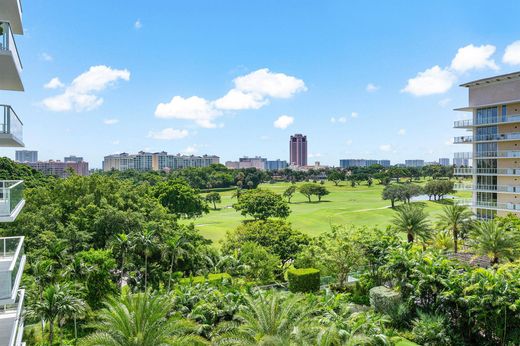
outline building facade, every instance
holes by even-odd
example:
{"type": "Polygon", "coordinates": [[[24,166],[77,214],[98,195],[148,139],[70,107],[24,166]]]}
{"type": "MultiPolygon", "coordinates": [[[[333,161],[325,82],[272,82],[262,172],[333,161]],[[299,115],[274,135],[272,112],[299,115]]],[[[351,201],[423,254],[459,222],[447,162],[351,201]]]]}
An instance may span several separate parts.
{"type": "Polygon", "coordinates": [[[38,151],[28,150],[16,150],[15,153],[15,160],[18,162],[37,162],[38,160],[38,151]]]}
{"type": "Polygon", "coordinates": [[[472,191],[472,199],[457,201],[471,207],[479,218],[488,219],[513,213],[520,217],[520,72],[486,78],[466,83],[460,86],[468,89],[469,96],[468,106],[455,110],[471,113],[471,119],[456,121],[453,127],[468,130],[468,135],[455,137],[454,143],[469,145],[472,150],[466,152],[466,156],[472,158],[472,167],[455,168],[455,175],[471,177],[471,183],[461,183],[456,185],[456,189],[472,191]]]}
{"type": "Polygon", "coordinates": [[[74,155],[69,155],[71,156],[64,157],[64,162],[80,162],[84,161],[83,157],[78,157],[74,155]]]}
{"type": "Polygon", "coordinates": [[[141,171],[148,171],[171,170],[179,169],[189,167],[207,167],[213,164],[219,164],[219,157],[214,155],[206,155],[200,156],[188,155],[172,155],[165,152],[150,153],[142,151],[136,154],[132,154],[124,153],[105,156],[103,162],[103,171],[109,171],[114,170],[123,171],[131,169],[141,171]]]}
{"type": "Polygon", "coordinates": [[[413,160],[405,160],[405,167],[414,168],[419,168],[424,166],[425,165],[425,161],[423,160],[415,159],[413,160]]]}
{"type": "Polygon", "coordinates": [[[448,158],[439,158],[439,159],[438,163],[442,166],[450,166],[450,159],[448,158]]]}
{"type": "MultiPolygon", "coordinates": [[[[25,292],[21,284],[26,258],[24,254],[24,237],[20,236],[0,238],[0,345],[19,346],[23,345],[24,319],[25,314],[23,310],[25,292]]],[[[22,66],[15,41],[17,35],[23,35],[21,0],[0,0],[0,90],[24,91],[21,76],[22,66]]],[[[11,222],[15,220],[26,203],[23,196],[24,188],[23,180],[0,180],[0,222],[11,222]]],[[[0,104],[0,147],[24,147],[23,140],[23,124],[11,105],[0,104]]],[[[24,161],[28,158],[22,157],[24,161]]]]}
{"type": "Polygon", "coordinates": [[[363,167],[369,167],[376,164],[380,165],[384,167],[390,167],[390,160],[375,160],[355,159],[341,159],[340,162],[340,168],[344,168],[363,167]]]}
{"type": "Polygon", "coordinates": [[[225,164],[227,168],[232,169],[238,169],[255,168],[261,170],[266,170],[267,168],[267,159],[258,156],[254,157],[246,157],[248,156],[240,158],[238,161],[227,161],[225,164]]]}
{"type": "Polygon", "coordinates": [[[279,159],[275,160],[267,160],[266,165],[266,170],[271,171],[275,171],[282,170],[286,168],[288,168],[288,164],[286,160],[282,160],[279,159]]]}
{"type": "Polygon", "coordinates": [[[76,174],[81,176],[85,176],[89,175],[89,167],[88,162],[82,161],[75,162],[71,161],[66,162],[49,160],[50,161],[26,162],[24,164],[45,174],[58,177],[63,178],[69,177],[71,168],[76,174]]]}
{"type": "Polygon", "coordinates": [[[290,150],[290,166],[307,166],[307,158],[308,152],[307,146],[308,142],[307,141],[307,137],[302,134],[296,134],[290,137],[290,141],[289,143],[290,147],[289,152],[290,150]]]}

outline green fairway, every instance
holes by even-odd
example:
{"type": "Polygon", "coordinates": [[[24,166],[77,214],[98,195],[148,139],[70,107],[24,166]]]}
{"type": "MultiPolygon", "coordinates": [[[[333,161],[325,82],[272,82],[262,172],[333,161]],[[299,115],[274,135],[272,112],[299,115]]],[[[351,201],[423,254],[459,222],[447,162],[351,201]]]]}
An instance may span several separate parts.
{"type": "MultiPolygon", "coordinates": [[[[363,185],[353,188],[345,182],[338,186],[327,181],[326,186],[331,193],[323,198],[321,203],[316,202],[308,203],[306,197],[297,192],[292,199],[290,205],[292,212],[288,219],[292,224],[294,228],[310,235],[317,235],[329,229],[331,224],[379,226],[384,227],[390,223],[394,211],[390,208],[390,201],[381,200],[382,185],[374,185],[370,187],[363,185]]],[[[232,208],[237,199],[232,198],[233,191],[221,192],[222,203],[217,204],[218,211],[211,209],[210,213],[193,221],[202,235],[216,242],[222,239],[227,231],[235,228],[246,218],[232,208]]],[[[441,211],[443,204],[437,202],[425,201],[426,210],[433,217],[441,211]]],[[[270,189],[281,194],[291,184],[287,183],[277,183],[275,184],[263,184],[259,187],[270,189]]],[[[468,193],[457,193],[456,196],[469,197],[468,193]]]]}

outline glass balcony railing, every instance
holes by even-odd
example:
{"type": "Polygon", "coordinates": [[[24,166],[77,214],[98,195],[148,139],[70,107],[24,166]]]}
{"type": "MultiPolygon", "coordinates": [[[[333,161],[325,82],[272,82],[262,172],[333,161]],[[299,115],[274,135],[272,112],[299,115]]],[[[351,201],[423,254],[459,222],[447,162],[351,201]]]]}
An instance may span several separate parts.
{"type": "Polygon", "coordinates": [[[520,212],[520,204],[508,203],[503,203],[492,201],[477,201],[470,199],[459,199],[454,201],[456,204],[470,206],[474,208],[490,209],[495,210],[499,210],[516,212],[520,212]]]}
{"type": "Polygon", "coordinates": [[[25,344],[22,342],[24,325],[24,309],[23,309],[25,294],[25,290],[22,289],[17,292],[16,300],[12,303],[3,305],[0,311],[0,317],[2,333],[0,333],[0,345],[15,346],[20,346],[25,344]]]}
{"type": "Polygon", "coordinates": [[[454,128],[465,128],[473,126],[473,120],[471,119],[467,119],[463,120],[459,120],[454,122],[454,128]]]}
{"type": "Polygon", "coordinates": [[[20,282],[25,262],[24,247],[24,237],[4,237],[0,239],[0,301],[2,303],[11,301],[17,292],[20,282]]]}
{"type": "Polygon", "coordinates": [[[454,138],[454,143],[457,144],[472,143],[473,141],[473,136],[459,136],[454,138]]]}
{"type": "Polygon", "coordinates": [[[520,122],[520,115],[514,113],[513,115],[482,117],[475,122],[471,119],[459,120],[454,122],[454,128],[466,128],[474,126],[485,125],[508,123],[520,122]]]}
{"type": "Polygon", "coordinates": [[[475,142],[484,141],[499,141],[516,140],[520,140],[520,133],[504,133],[500,134],[496,134],[476,135],[475,138],[475,142]]]}
{"type": "Polygon", "coordinates": [[[520,176],[520,168],[454,168],[454,175],[501,175],[520,176]]]}
{"type": "Polygon", "coordinates": [[[501,151],[494,151],[476,152],[475,155],[476,158],[520,158],[520,151],[518,150],[505,150],[501,151]]]}
{"type": "Polygon", "coordinates": [[[520,186],[502,185],[486,185],[482,184],[474,185],[476,184],[459,183],[454,184],[454,190],[473,191],[491,192],[512,193],[520,193],[520,186]]]}
{"type": "MultiPolygon", "coordinates": [[[[23,145],[23,124],[11,106],[7,105],[0,105],[0,111],[3,110],[3,118],[0,118],[0,134],[12,135],[13,139],[12,144],[11,141],[6,142],[7,146],[14,146],[23,145]]],[[[0,140],[0,146],[2,146],[2,140],[0,140]]]]}
{"type": "Polygon", "coordinates": [[[2,218],[13,217],[15,212],[19,211],[18,209],[21,203],[24,203],[23,194],[24,185],[22,180],[0,180],[0,223],[2,220],[2,218]]]}
{"type": "Polygon", "coordinates": [[[8,22],[0,22],[0,51],[10,51],[13,56],[15,64],[20,73],[22,69],[22,64],[19,56],[18,51],[10,25],[8,22]]]}

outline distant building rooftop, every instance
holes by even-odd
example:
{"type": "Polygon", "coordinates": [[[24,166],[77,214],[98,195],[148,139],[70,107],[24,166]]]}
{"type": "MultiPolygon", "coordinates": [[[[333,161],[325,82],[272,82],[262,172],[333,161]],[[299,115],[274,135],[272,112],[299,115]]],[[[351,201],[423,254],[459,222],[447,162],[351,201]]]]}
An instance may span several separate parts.
{"type": "Polygon", "coordinates": [[[470,87],[482,85],[486,85],[490,84],[509,80],[520,79],[520,70],[519,72],[515,72],[496,76],[486,78],[472,81],[459,85],[462,87],[470,87]]]}

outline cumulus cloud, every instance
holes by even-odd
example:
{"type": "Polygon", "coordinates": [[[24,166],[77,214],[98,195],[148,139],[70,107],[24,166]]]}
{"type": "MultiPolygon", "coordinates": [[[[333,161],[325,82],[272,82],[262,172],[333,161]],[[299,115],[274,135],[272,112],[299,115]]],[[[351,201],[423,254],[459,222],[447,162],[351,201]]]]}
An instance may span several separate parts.
{"type": "Polygon", "coordinates": [[[388,152],[392,150],[392,146],[389,144],[383,144],[379,146],[379,149],[384,152],[388,152]]]}
{"type": "Polygon", "coordinates": [[[235,89],[231,89],[226,95],[219,99],[214,102],[215,107],[219,109],[226,110],[237,110],[254,109],[258,109],[265,105],[269,103],[269,101],[265,99],[260,95],[255,93],[246,93],[240,90],[235,89]]]}
{"type": "Polygon", "coordinates": [[[353,143],[353,140],[352,139],[348,139],[346,142],[346,145],[349,146],[353,143]]]}
{"type": "Polygon", "coordinates": [[[400,91],[410,93],[416,96],[422,96],[434,94],[440,94],[449,90],[452,86],[456,79],[456,77],[452,72],[437,65],[436,65],[431,68],[417,74],[417,76],[408,80],[407,85],[400,91]]]}
{"type": "Polygon", "coordinates": [[[457,53],[453,59],[451,63],[451,68],[456,71],[462,73],[472,69],[484,69],[482,68],[499,69],[495,62],[491,57],[496,51],[496,47],[492,45],[487,45],[475,46],[471,44],[464,47],[458,49],[457,53]]]}
{"type": "Polygon", "coordinates": [[[189,146],[185,148],[182,152],[184,154],[188,154],[188,155],[196,153],[199,150],[195,147],[197,146],[191,145],[193,146],[189,146]]]}
{"type": "Polygon", "coordinates": [[[159,131],[150,131],[148,135],[148,137],[155,139],[162,140],[175,140],[184,138],[188,136],[189,134],[188,130],[185,129],[181,130],[170,128],[166,128],[159,131]]]}
{"type": "Polygon", "coordinates": [[[502,60],[505,63],[512,65],[519,65],[520,63],[520,40],[514,42],[507,46],[504,54],[502,60]]]}
{"type": "Polygon", "coordinates": [[[49,89],[53,89],[60,88],[65,86],[60,80],[58,77],[53,77],[49,82],[44,85],[44,88],[49,89]]]}
{"type": "Polygon", "coordinates": [[[89,67],[89,70],[76,77],[69,86],[67,86],[62,94],[46,98],[42,102],[43,106],[52,111],[61,112],[74,110],[78,112],[86,111],[94,109],[100,106],[104,102],[103,98],[99,97],[97,93],[113,85],[120,80],[128,81],[130,78],[130,72],[127,70],[111,69],[113,68],[103,65],[89,67]]]}
{"type": "Polygon", "coordinates": [[[142,28],[142,24],[140,20],[141,19],[137,19],[134,23],[134,27],[137,31],[138,30],[142,28]]]}
{"type": "Polygon", "coordinates": [[[111,119],[104,119],[103,122],[105,125],[113,125],[118,123],[120,121],[117,119],[113,118],[111,119]]]}
{"type": "Polygon", "coordinates": [[[406,129],[403,128],[399,129],[398,134],[398,135],[403,136],[406,134],[406,129]]]}
{"type": "Polygon", "coordinates": [[[356,112],[352,112],[351,115],[352,118],[356,118],[360,115],[356,112]]]}
{"type": "Polygon", "coordinates": [[[378,90],[379,90],[380,87],[374,84],[370,83],[368,85],[367,83],[366,90],[368,92],[374,92],[378,90]]]}
{"type": "Polygon", "coordinates": [[[343,116],[341,117],[337,117],[339,118],[332,117],[330,120],[331,123],[337,123],[335,122],[341,123],[345,123],[347,122],[347,118],[343,116]]]}
{"type": "Polygon", "coordinates": [[[44,52],[40,54],[40,58],[45,61],[49,62],[53,61],[53,56],[48,53],[44,52]]]}
{"type": "Polygon", "coordinates": [[[289,126],[294,123],[294,117],[286,115],[282,115],[276,120],[275,120],[273,124],[275,128],[284,129],[285,129],[289,126]]]}
{"type": "Polygon", "coordinates": [[[264,97],[283,98],[289,98],[299,92],[307,90],[304,81],[295,77],[287,75],[283,73],[274,73],[265,68],[263,68],[243,76],[238,77],[234,79],[235,89],[239,90],[246,93],[251,93],[260,95],[264,97]]]}
{"type": "Polygon", "coordinates": [[[155,114],[158,118],[189,120],[193,121],[198,125],[205,128],[215,128],[216,126],[213,120],[221,114],[221,112],[215,109],[209,101],[203,98],[197,96],[193,96],[188,98],[184,98],[180,96],[175,96],[167,103],[161,103],[156,107],[155,114]]]}

